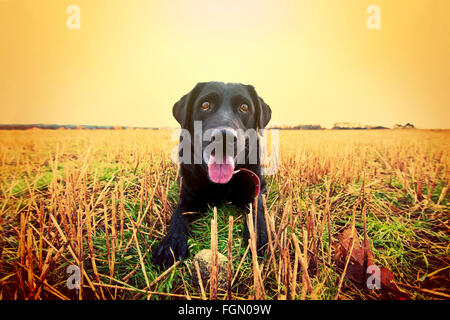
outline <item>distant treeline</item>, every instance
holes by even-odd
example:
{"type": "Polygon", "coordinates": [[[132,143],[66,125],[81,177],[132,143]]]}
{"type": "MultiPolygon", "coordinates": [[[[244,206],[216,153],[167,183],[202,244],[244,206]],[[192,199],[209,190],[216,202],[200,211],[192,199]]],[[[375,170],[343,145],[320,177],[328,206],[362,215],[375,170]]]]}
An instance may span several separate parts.
{"type": "Polygon", "coordinates": [[[60,130],[78,130],[82,129],[93,130],[99,129],[108,130],[116,130],[137,129],[149,129],[156,130],[159,128],[141,127],[117,126],[109,126],[87,125],[68,125],[46,124],[0,124],[0,130],[24,130],[37,129],[60,130]]]}
{"type": "MultiPolygon", "coordinates": [[[[339,130],[350,130],[348,129],[355,130],[362,130],[369,129],[373,130],[380,129],[389,129],[389,128],[382,126],[374,126],[358,124],[358,123],[341,122],[339,123],[335,123],[332,129],[339,130]]],[[[404,124],[406,125],[396,124],[394,125],[393,129],[413,129],[416,127],[412,124],[410,123],[404,124]]]]}
{"type": "Polygon", "coordinates": [[[339,123],[335,123],[332,129],[337,130],[361,130],[376,129],[374,130],[381,129],[389,129],[389,128],[382,126],[375,126],[365,125],[357,123],[341,122],[339,123]]]}
{"type": "MultiPolygon", "coordinates": [[[[343,122],[338,122],[340,123],[335,123],[331,129],[334,130],[368,130],[391,129],[383,126],[375,126],[365,125],[357,123],[343,122]]],[[[321,125],[317,125],[302,125],[288,126],[282,125],[284,126],[272,126],[271,129],[288,130],[326,130],[321,125]]],[[[408,123],[404,125],[397,124],[392,128],[396,129],[406,129],[415,128],[414,124],[408,123]]]]}
{"type": "Polygon", "coordinates": [[[271,129],[288,130],[321,130],[326,129],[318,125],[296,125],[294,126],[272,126],[271,129]]]}

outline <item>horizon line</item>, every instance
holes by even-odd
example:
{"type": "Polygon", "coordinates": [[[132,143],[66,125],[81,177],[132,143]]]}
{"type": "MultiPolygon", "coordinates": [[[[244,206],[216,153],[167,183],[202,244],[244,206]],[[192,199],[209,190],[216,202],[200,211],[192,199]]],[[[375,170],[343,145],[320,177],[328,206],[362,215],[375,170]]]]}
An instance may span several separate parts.
{"type": "MultiPolygon", "coordinates": [[[[176,129],[180,126],[145,126],[123,125],[103,125],[81,124],[68,124],[46,123],[0,123],[0,130],[5,129],[14,130],[10,127],[19,127],[18,130],[37,128],[38,129],[50,129],[44,127],[51,127],[62,128],[66,127],[72,129],[84,129],[82,128],[91,129],[128,129],[126,128],[135,129],[176,129]]],[[[295,129],[304,130],[310,127],[310,130],[332,129],[335,127],[326,127],[319,124],[299,124],[293,125],[276,123],[278,124],[269,125],[266,129],[295,129]]],[[[389,127],[378,125],[367,125],[359,123],[345,122],[336,122],[335,124],[342,124],[359,125],[356,127],[337,127],[344,130],[357,129],[396,129],[396,125],[389,127]]],[[[414,129],[429,130],[450,130],[450,128],[422,128],[413,126],[414,129]]],[[[407,123],[403,125],[400,125],[399,129],[404,128],[411,123],[407,123]]]]}

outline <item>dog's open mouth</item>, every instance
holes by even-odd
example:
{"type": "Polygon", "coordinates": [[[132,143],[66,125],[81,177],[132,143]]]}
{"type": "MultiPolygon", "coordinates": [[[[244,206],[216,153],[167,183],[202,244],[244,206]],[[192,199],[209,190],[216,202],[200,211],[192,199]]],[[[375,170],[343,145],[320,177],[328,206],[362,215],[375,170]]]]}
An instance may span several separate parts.
{"type": "Polygon", "coordinates": [[[221,159],[219,159],[215,155],[211,155],[209,159],[208,166],[208,173],[210,178],[212,182],[216,183],[220,183],[222,184],[227,183],[231,179],[234,172],[234,158],[230,156],[225,156],[221,159]]]}

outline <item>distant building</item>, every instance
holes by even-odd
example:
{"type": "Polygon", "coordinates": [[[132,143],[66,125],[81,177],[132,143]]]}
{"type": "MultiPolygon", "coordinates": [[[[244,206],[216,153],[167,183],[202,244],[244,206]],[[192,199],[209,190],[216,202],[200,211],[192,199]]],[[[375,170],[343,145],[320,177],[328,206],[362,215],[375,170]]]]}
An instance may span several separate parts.
{"type": "Polygon", "coordinates": [[[399,124],[395,124],[394,127],[394,129],[415,129],[415,126],[413,125],[414,124],[408,123],[404,125],[399,124]]]}

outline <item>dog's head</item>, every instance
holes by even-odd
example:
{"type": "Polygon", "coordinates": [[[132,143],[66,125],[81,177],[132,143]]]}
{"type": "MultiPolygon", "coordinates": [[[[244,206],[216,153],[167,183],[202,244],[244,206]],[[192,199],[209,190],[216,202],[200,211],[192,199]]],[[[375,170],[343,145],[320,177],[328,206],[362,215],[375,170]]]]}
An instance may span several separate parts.
{"type": "MultiPolygon", "coordinates": [[[[243,147],[247,152],[251,152],[252,144],[258,144],[257,131],[266,127],[271,117],[271,109],[257,93],[253,86],[234,83],[208,82],[206,83],[199,83],[187,94],[182,97],[173,107],[173,114],[176,120],[180,123],[181,127],[191,134],[191,141],[194,145],[196,141],[201,145],[201,153],[202,161],[211,181],[217,183],[225,183],[230,180],[235,169],[247,162],[252,155],[248,154],[242,157],[243,147]]],[[[259,145],[255,145],[253,149],[257,150],[259,145]]]]}

